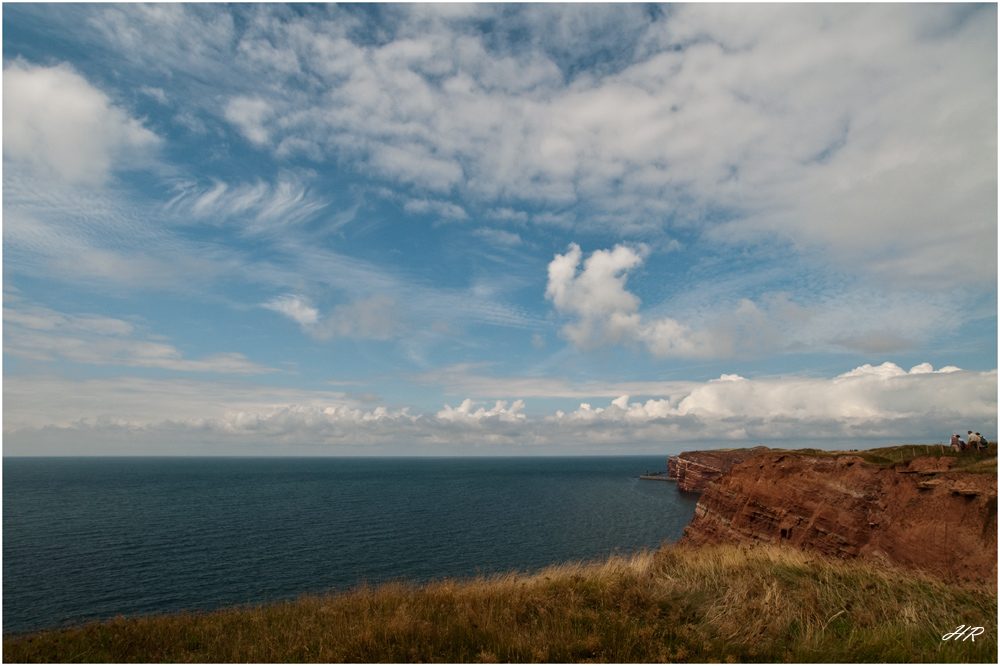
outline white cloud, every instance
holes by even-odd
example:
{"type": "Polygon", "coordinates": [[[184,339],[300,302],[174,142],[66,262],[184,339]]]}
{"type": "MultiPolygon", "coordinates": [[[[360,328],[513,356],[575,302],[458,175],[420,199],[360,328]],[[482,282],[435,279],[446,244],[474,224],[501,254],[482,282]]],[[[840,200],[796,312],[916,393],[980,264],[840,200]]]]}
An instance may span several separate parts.
{"type": "Polygon", "coordinates": [[[995,281],[996,91],[994,9],[963,17],[965,9],[933,6],[700,6],[674,6],[663,20],[652,21],[641,11],[616,8],[612,16],[584,8],[561,7],[556,16],[528,9],[512,18],[530,39],[516,46],[474,31],[465,16],[426,15],[415,24],[400,19],[379,44],[361,44],[346,37],[356,18],[332,11],[333,21],[256,21],[240,39],[243,48],[268,42],[268,57],[253,62],[272,91],[252,100],[239,91],[225,111],[256,142],[287,138],[344,157],[392,182],[438,192],[454,191],[472,204],[587,206],[577,224],[650,234],[672,225],[696,225],[723,242],[766,239],[776,232],[802,247],[821,246],[841,261],[902,283],[919,277],[934,285],[995,281]],[[575,24],[587,26],[588,44],[570,47],[558,36],[575,24]],[[593,60],[595,44],[606,44],[611,60],[582,68],[575,59],[593,60]],[[305,94],[296,84],[307,71],[320,83],[316,95],[305,94]],[[726,211],[731,222],[717,227],[707,219],[706,210],[726,211]]]}
{"type": "Polygon", "coordinates": [[[263,304],[263,307],[276,311],[292,319],[302,326],[307,326],[316,324],[319,318],[317,309],[308,304],[308,300],[301,296],[293,295],[288,295],[263,304]]]}
{"type": "MultiPolygon", "coordinates": [[[[662,358],[728,357],[733,355],[732,345],[724,345],[717,335],[694,330],[689,326],[667,316],[644,324],[638,311],[640,302],[636,296],[625,289],[628,271],[642,265],[646,248],[636,251],[620,244],[612,250],[595,250],[584,263],[582,272],[578,270],[582,256],[581,248],[574,243],[565,255],[556,255],[549,265],[548,285],[545,294],[560,313],[575,316],[578,320],[563,327],[562,334],[574,344],[584,349],[603,344],[642,343],[655,355],[662,358]]],[[[754,311],[756,306],[746,301],[739,306],[741,311],[754,311]]]]}
{"type": "Polygon", "coordinates": [[[199,420],[196,425],[223,433],[234,434],[251,434],[256,433],[283,436],[287,435],[296,436],[312,431],[336,437],[339,429],[346,425],[363,426],[369,424],[412,424],[417,418],[409,415],[406,408],[392,412],[383,406],[367,411],[341,404],[327,406],[310,406],[290,405],[277,408],[267,413],[241,411],[228,413],[222,418],[199,420]]]}
{"type": "Polygon", "coordinates": [[[848,265],[860,265],[892,282],[907,284],[918,278],[938,286],[977,281],[995,282],[995,225],[996,209],[996,61],[983,55],[995,49],[995,13],[974,16],[955,6],[708,7],[691,4],[664,26],[663,39],[670,41],[704,40],[698,80],[688,83],[702,95],[687,99],[692,137],[702,137],[708,124],[716,125],[718,139],[701,155],[688,153],[698,178],[692,185],[705,198],[716,188],[722,201],[741,197],[745,214],[719,229],[716,237],[724,240],[776,230],[802,245],[819,244],[848,265]],[[712,183],[705,168],[733,166],[733,178],[712,183]],[[975,246],[974,237],[990,250],[975,246]]]}
{"type": "Polygon", "coordinates": [[[261,306],[280,313],[294,320],[312,337],[319,340],[327,340],[333,338],[352,338],[384,340],[396,337],[404,331],[400,315],[400,305],[397,299],[387,295],[375,294],[375,295],[333,308],[326,317],[320,317],[319,310],[311,305],[307,298],[297,295],[287,295],[270,301],[261,306]]]}
{"type": "Polygon", "coordinates": [[[222,419],[228,414],[255,412],[265,414],[293,405],[323,409],[330,404],[355,405],[344,393],[255,385],[241,379],[207,381],[188,378],[150,378],[130,376],[72,379],[55,375],[31,375],[17,374],[4,377],[4,432],[51,427],[69,428],[74,424],[95,423],[102,419],[112,422],[124,421],[138,428],[145,428],[156,423],[177,422],[191,423],[212,419],[222,419]]]}
{"type": "Polygon", "coordinates": [[[388,339],[401,335],[404,329],[400,316],[402,306],[397,299],[388,295],[376,294],[369,297],[335,307],[324,321],[320,322],[313,333],[319,340],[334,337],[345,337],[371,339],[388,339]]]}
{"type": "Polygon", "coordinates": [[[462,179],[463,173],[462,168],[454,159],[442,158],[424,146],[415,144],[401,146],[393,145],[377,145],[372,150],[370,164],[380,174],[436,192],[446,193],[462,179]]]}
{"type": "Polygon", "coordinates": [[[656,309],[660,316],[646,318],[639,310],[640,300],[625,287],[629,272],[643,265],[645,250],[635,251],[620,245],[611,250],[595,250],[579,270],[583,252],[574,242],[565,254],[555,256],[549,265],[546,295],[559,313],[575,319],[562,328],[562,335],[583,350],[604,344],[641,344],[657,358],[748,358],[779,352],[814,350],[885,353],[913,348],[934,336],[953,331],[958,324],[956,314],[959,305],[954,298],[903,292],[886,294],[859,287],[838,292],[809,294],[811,302],[805,306],[791,300],[786,292],[765,292],[755,301],[723,292],[740,288],[726,281],[716,288],[700,283],[692,294],[680,294],[679,305],[694,295],[702,302],[680,306],[689,319],[664,315],[662,305],[656,309]]]}
{"type": "MultiPolygon", "coordinates": [[[[475,218],[477,207],[496,208],[541,225],[555,219],[581,229],[655,239],[680,229],[724,244],[782,240],[801,250],[820,251],[848,269],[876,275],[886,284],[939,289],[968,284],[992,289],[996,281],[996,7],[955,5],[700,5],[676,5],[657,17],[635,6],[451,10],[444,7],[397,7],[379,23],[349,8],[330,6],[301,17],[278,16],[275,8],[232,9],[213,6],[103,7],[88,21],[130,60],[186,79],[190,104],[202,114],[223,118],[256,144],[271,146],[282,159],[299,154],[318,160],[331,158],[423,197],[428,192],[456,194],[455,206],[475,218]],[[485,34],[479,26],[490,18],[495,28],[485,34]],[[380,40],[359,39],[377,28],[380,40]]],[[[884,349],[886,340],[858,340],[860,347],[884,349]]]]}
{"type": "Polygon", "coordinates": [[[411,414],[407,407],[363,407],[343,393],[276,388],[233,382],[115,378],[76,380],[47,376],[16,375],[5,378],[5,450],[7,454],[107,451],[108,442],[125,442],[131,453],[157,453],[184,448],[179,442],[199,442],[191,454],[291,451],[316,454],[374,452],[397,454],[443,454],[456,451],[536,453],[634,451],[667,453],[693,447],[713,448],[761,443],[783,446],[849,447],[866,441],[873,445],[893,443],[932,443],[944,441],[951,432],[970,428],[988,434],[997,430],[996,371],[974,372],[920,365],[907,372],[891,364],[858,368],[834,378],[768,377],[749,379],[733,375],[677,388],[677,392],[630,403],[630,395],[620,395],[601,408],[585,402],[574,412],[528,418],[524,400],[496,401],[491,408],[467,398],[457,408],[446,404],[437,414],[411,414]]]}
{"type": "Polygon", "coordinates": [[[158,146],[161,139],[115,105],[108,97],[65,64],[49,67],[31,65],[19,60],[13,60],[3,69],[3,153],[5,158],[30,167],[35,173],[44,177],[57,177],[70,183],[99,184],[104,182],[114,167],[119,166],[132,155],[158,146]]]}
{"type": "Polygon", "coordinates": [[[649,382],[570,381],[564,378],[548,376],[517,376],[499,377],[483,374],[490,364],[484,363],[461,363],[425,371],[411,376],[412,381],[422,385],[441,386],[446,394],[455,395],[494,396],[498,395],[549,398],[617,397],[624,393],[655,395],[686,393],[693,389],[698,383],[689,381],[649,382]]]}
{"type": "MultiPolygon", "coordinates": [[[[631,242],[585,255],[576,244],[550,263],[546,297],[563,319],[563,336],[582,349],[618,343],[642,348],[659,358],[748,358],[799,351],[878,354],[925,348],[968,322],[989,331],[996,281],[996,6],[702,6],[672,6],[660,14],[641,7],[387,7],[376,25],[369,14],[349,6],[310,7],[303,16],[268,5],[97,5],[74,11],[70,48],[98,41],[87,30],[98,27],[107,50],[89,69],[122,74],[93,85],[67,66],[43,67],[12,60],[5,70],[4,260],[18,275],[71,281],[75,288],[182,289],[213,300],[262,286],[266,294],[250,299],[287,317],[316,338],[396,339],[429,367],[418,346],[471,323],[526,329],[524,345],[553,330],[531,301],[512,301],[542,276],[535,270],[507,292],[471,276],[466,287],[427,287],[425,275],[347,256],[356,237],[333,253],[334,234],[381,184],[406,212],[515,225],[520,234],[487,227],[466,233],[524,255],[570,229],[631,242]],[[355,208],[331,221],[320,217],[334,203],[316,196],[320,175],[302,169],[259,180],[194,180],[188,173],[170,205],[142,204],[150,188],[90,189],[160,142],[118,101],[137,96],[144,105],[156,100],[197,132],[217,158],[237,133],[284,165],[310,159],[355,197],[355,208]],[[668,272],[647,254],[682,247],[701,254],[692,270],[680,252],[668,272]],[[150,83],[108,97],[109,81],[150,83]]],[[[481,425],[498,440],[613,442],[623,434],[655,441],[788,433],[804,422],[817,433],[919,433],[974,412],[917,388],[942,387],[986,407],[974,373],[863,367],[832,380],[803,381],[801,405],[779,389],[793,380],[734,380],[712,384],[641,382],[574,383],[559,378],[487,377],[453,367],[425,372],[418,381],[442,381],[451,395],[489,402],[450,409],[456,418],[390,416],[398,409],[331,412],[298,396],[244,409],[233,433],[259,418],[265,434],[318,426],[329,441],[415,435],[443,443],[481,425]],[[494,398],[570,396],[598,405],[561,420],[501,422],[494,398]],[[906,401],[929,408],[911,418],[906,401]]],[[[242,373],[271,371],[232,353],[193,359],[130,321],[14,306],[6,314],[5,344],[21,359],[242,373]]],[[[119,414],[110,423],[178,423],[177,428],[218,427],[228,417],[216,412],[139,421],[119,414]]],[[[46,13],[57,29],[68,13],[46,13]]]]}
{"type": "MultiPolygon", "coordinates": [[[[94,27],[105,41],[119,46],[130,60],[139,62],[152,71],[171,73],[200,74],[202,78],[194,80],[211,80],[232,65],[232,47],[236,37],[233,17],[227,12],[219,12],[207,7],[186,6],[161,3],[153,3],[147,5],[113,6],[90,16],[84,24],[94,27]]],[[[84,26],[76,25],[78,30],[84,26]]]]}
{"type": "Polygon", "coordinates": [[[584,263],[583,270],[577,273],[582,256],[581,248],[574,243],[565,255],[556,255],[548,268],[548,284],[545,294],[560,312],[578,316],[579,320],[564,327],[563,334],[576,345],[586,348],[603,343],[617,343],[633,335],[640,325],[639,299],[624,289],[627,271],[641,264],[644,253],[618,244],[613,250],[595,250],[584,263]]]}
{"type": "Polygon", "coordinates": [[[167,105],[168,101],[165,92],[162,88],[158,88],[149,86],[143,86],[139,88],[139,92],[152,98],[163,105],[167,105]]]}
{"type": "Polygon", "coordinates": [[[225,106],[224,115],[227,120],[237,126],[240,131],[250,142],[259,146],[263,146],[269,143],[269,133],[265,125],[268,120],[275,116],[275,111],[269,103],[261,99],[249,98],[241,96],[231,99],[225,106]]]}
{"type": "Polygon", "coordinates": [[[742,440],[797,439],[805,443],[814,439],[864,437],[940,437],[964,422],[996,429],[996,372],[967,372],[951,366],[935,371],[925,362],[908,372],[889,362],[877,366],[865,365],[832,379],[790,378],[747,379],[736,375],[726,375],[693,388],[688,393],[631,404],[628,395],[620,396],[603,409],[584,402],[574,413],[558,413],[554,419],[575,423],[687,425],[698,423],[698,438],[717,438],[742,440]]]}
{"type": "Polygon", "coordinates": [[[485,228],[480,228],[473,231],[473,234],[485,240],[492,246],[511,247],[515,247],[522,244],[523,240],[518,234],[499,229],[485,228]]]}
{"type": "Polygon", "coordinates": [[[231,185],[221,181],[214,182],[210,188],[190,183],[180,183],[175,188],[178,192],[166,206],[167,211],[178,215],[219,224],[234,220],[238,221],[246,231],[253,233],[279,231],[312,219],[328,206],[328,202],[313,193],[302,179],[293,175],[283,175],[272,184],[259,181],[254,184],[231,185]]]}
{"type": "Polygon", "coordinates": [[[523,400],[517,399],[508,410],[506,401],[498,400],[491,409],[487,410],[481,407],[473,411],[473,407],[478,403],[466,398],[458,407],[454,408],[446,404],[443,410],[437,412],[437,418],[448,421],[461,422],[479,422],[490,419],[500,421],[515,421],[526,418],[524,414],[519,412],[525,408],[523,400]]]}
{"type": "Polygon", "coordinates": [[[77,285],[96,285],[103,289],[140,289],[145,288],[198,291],[204,293],[206,286],[221,273],[233,271],[239,265],[238,252],[229,247],[212,246],[182,237],[171,220],[164,215],[158,203],[148,206],[116,188],[83,188],[66,186],[63,182],[37,178],[24,168],[5,168],[3,174],[3,244],[5,263],[19,273],[45,278],[57,277],[77,285]]]}
{"type": "MultiPolygon", "coordinates": [[[[148,288],[185,292],[199,299],[214,292],[229,279],[264,287],[269,293],[342,293],[348,302],[318,317],[328,325],[312,330],[320,337],[353,337],[396,338],[409,326],[442,322],[460,325],[470,322],[527,328],[537,326],[537,317],[520,307],[470,289],[428,287],[410,271],[395,269],[328,249],[327,237],[318,238],[305,228],[331,204],[314,193],[308,174],[282,173],[273,182],[233,183],[218,181],[208,186],[188,182],[176,184],[174,199],[166,205],[154,201],[150,205],[110,190],[82,192],[38,181],[22,170],[4,169],[3,238],[5,266],[23,274],[44,278],[58,277],[74,284],[121,291],[148,288]],[[231,235],[220,242],[192,227],[203,222],[244,231],[250,244],[267,241],[268,254],[262,259],[257,245],[247,245],[231,235]]],[[[349,209],[325,226],[322,233],[350,221],[354,209],[349,209]]]]}
{"type": "Polygon", "coordinates": [[[172,345],[148,339],[136,339],[134,326],[127,321],[90,314],[73,315],[60,313],[44,307],[24,304],[7,294],[4,300],[15,301],[14,305],[3,309],[4,328],[3,353],[22,359],[39,362],[66,362],[93,365],[105,365],[141,368],[155,368],[187,372],[203,372],[229,374],[257,374],[273,372],[273,368],[254,363],[240,353],[217,353],[198,359],[187,359],[182,352],[172,345]]]}
{"type": "Polygon", "coordinates": [[[469,217],[466,211],[462,208],[454,203],[443,201],[436,201],[424,199],[411,199],[404,204],[404,210],[411,213],[421,214],[434,213],[444,218],[456,220],[465,220],[469,217]]]}

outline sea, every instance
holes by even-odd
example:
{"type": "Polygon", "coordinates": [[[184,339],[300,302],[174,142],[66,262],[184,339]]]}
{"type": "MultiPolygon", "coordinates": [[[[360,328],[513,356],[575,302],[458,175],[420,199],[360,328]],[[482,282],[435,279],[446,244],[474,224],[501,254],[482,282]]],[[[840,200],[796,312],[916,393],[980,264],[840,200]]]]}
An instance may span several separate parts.
{"type": "Polygon", "coordinates": [[[5,634],[61,627],[114,617],[215,609],[228,606],[266,603],[394,580],[418,581],[538,570],[552,564],[601,558],[678,541],[693,515],[698,496],[680,491],[674,483],[638,479],[639,474],[665,470],[666,455],[612,457],[416,458],[2,458],[2,629],[5,634]]]}

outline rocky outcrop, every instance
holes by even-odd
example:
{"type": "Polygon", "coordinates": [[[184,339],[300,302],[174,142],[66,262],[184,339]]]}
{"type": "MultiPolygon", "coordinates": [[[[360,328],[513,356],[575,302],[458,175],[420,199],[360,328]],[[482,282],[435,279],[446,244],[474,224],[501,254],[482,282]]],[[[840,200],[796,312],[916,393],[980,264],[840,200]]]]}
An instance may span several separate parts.
{"type": "Polygon", "coordinates": [[[669,456],[667,462],[667,476],[672,479],[676,480],[677,476],[677,456],[669,456]]]}
{"type": "Polygon", "coordinates": [[[949,471],[950,458],[918,458],[903,466],[881,467],[867,464],[860,455],[818,456],[766,452],[734,467],[706,488],[680,543],[694,545],[725,542],[784,542],[803,549],[845,558],[877,558],[904,567],[914,567],[931,571],[949,580],[997,582],[997,475],[993,473],[972,473],[949,471]]]}
{"type": "Polygon", "coordinates": [[[744,462],[758,453],[767,451],[766,446],[752,449],[727,449],[707,451],[694,451],[684,452],[676,456],[669,456],[667,466],[667,476],[676,479],[681,490],[692,492],[702,492],[710,482],[718,478],[735,465],[744,462]]]}

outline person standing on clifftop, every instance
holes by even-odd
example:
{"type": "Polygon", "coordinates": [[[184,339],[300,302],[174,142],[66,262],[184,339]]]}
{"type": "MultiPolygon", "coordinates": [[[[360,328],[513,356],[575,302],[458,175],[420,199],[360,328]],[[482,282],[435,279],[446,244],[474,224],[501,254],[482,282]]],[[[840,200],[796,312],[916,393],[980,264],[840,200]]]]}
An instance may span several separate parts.
{"type": "Polygon", "coordinates": [[[974,433],[969,429],[967,439],[968,448],[971,449],[975,446],[975,448],[978,452],[980,446],[981,438],[978,433],[974,433]]]}
{"type": "Polygon", "coordinates": [[[953,434],[951,438],[950,445],[953,450],[961,452],[964,448],[964,443],[957,434],[953,434]]]}
{"type": "Polygon", "coordinates": [[[977,451],[982,451],[986,449],[988,444],[987,439],[979,433],[977,431],[975,434],[978,439],[977,446],[977,451]]]}

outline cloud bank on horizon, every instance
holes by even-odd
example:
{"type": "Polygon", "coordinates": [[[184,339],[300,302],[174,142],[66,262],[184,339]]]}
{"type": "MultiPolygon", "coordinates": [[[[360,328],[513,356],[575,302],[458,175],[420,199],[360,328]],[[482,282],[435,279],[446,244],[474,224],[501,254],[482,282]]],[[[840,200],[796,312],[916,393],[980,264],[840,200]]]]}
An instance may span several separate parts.
{"type": "Polygon", "coordinates": [[[4,454],[488,454],[657,452],[672,446],[728,446],[777,441],[846,446],[849,441],[933,443],[967,427],[995,437],[997,425],[997,22],[996,5],[114,5],[6,5],[3,48],[4,454]]]}

